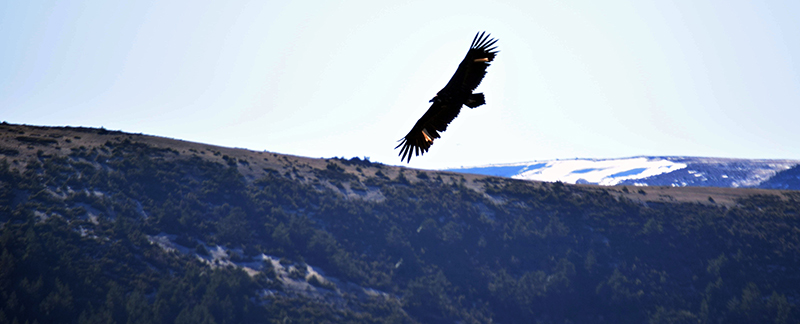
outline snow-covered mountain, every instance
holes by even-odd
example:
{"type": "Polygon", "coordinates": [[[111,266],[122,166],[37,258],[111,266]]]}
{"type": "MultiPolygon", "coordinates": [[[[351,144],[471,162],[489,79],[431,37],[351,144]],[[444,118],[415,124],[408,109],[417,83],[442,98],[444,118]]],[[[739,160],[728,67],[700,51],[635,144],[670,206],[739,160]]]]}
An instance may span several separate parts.
{"type": "Polygon", "coordinates": [[[586,159],[552,160],[451,169],[447,171],[509,177],[518,179],[585,184],[655,186],[702,186],[725,187],[758,187],[800,190],[800,160],[760,160],[698,157],[639,157],[612,159],[586,159]]]}

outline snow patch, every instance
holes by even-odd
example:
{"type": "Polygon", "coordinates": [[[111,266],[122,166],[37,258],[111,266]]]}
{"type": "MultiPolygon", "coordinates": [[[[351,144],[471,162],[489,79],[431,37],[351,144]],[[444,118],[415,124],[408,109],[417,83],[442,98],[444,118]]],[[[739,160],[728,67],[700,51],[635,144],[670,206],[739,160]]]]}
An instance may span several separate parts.
{"type": "MultiPolygon", "coordinates": [[[[663,159],[651,159],[643,157],[600,160],[585,159],[565,160],[546,161],[544,166],[522,172],[511,177],[517,179],[555,182],[559,181],[567,183],[585,183],[605,185],[615,185],[625,180],[640,179],[671,172],[688,167],[685,163],[678,163],[663,159]]],[[[537,166],[543,164],[538,162],[537,166]]]]}
{"type": "Polygon", "coordinates": [[[800,164],[798,160],[739,159],[677,156],[640,156],[636,157],[613,159],[587,159],[549,160],[507,164],[498,164],[452,169],[446,171],[507,177],[525,180],[546,181],[552,182],[559,181],[567,183],[582,184],[614,185],[629,184],[639,186],[672,186],[755,187],[773,177],[777,173],[800,164]]]}

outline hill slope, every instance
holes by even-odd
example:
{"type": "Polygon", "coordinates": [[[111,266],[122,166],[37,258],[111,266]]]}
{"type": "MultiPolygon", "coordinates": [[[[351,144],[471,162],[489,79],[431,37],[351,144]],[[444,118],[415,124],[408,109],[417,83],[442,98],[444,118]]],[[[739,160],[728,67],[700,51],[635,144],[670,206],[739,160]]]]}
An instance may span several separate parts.
{"type": "Polygon", "coordinates": [[[135,322],[216,323],[349,322],[353,323],[526,322],[557,323],[796,322],[800,266],[800,193],[759,189],[577,186],[391,167],[357,159],[315,159],[219,147],[142,135],[83,128],[52,128],[3,124],[0,133],[0,322],[135,322]]]}

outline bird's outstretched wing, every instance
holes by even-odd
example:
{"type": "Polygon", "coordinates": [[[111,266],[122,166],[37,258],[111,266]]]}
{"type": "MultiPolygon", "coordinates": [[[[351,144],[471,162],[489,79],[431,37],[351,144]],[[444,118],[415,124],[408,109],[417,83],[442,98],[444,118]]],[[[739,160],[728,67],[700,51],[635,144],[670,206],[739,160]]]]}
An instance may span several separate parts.
{"type": "Polygon", "coordinates": [[[490,34],[483,32],[476,35],[465,57],[460,64],[457,70],[446,86],[440,92],[444,91],[451,92],[467,91],[472,92],[478,87],[485,75],[487,68],[499,52],[496,46],[493,46],[498,40],[490,38],[490,34]]]}
{"type": "Polygon", "coordinates": [[[417,122],[412,129],[400,142],[395,148],[402,147],[399,154],[402,160],[410,161],[412,154],[418,156],[427,152],[435,139],[440,137],[439,132],[445,131],[450,122],[457,117],[463,104],[475,108],[485,103],[483,94],[479,93],[473,94],[472,92],[481,82],[491,61],[493,61],[497,53],[495,44],[497,40],[490,38],[490,34],[477,33],[473,40],[469,50],[456,71],[447,84],[431,101],[432,105],[428,110],[417,122]]]}
{"type": "Polygon", "coordinates": [[[435,101],[428,110],[417,122],[412,129],[400,142],[395,148],[396,149],[402,146],[399,154],[402,160],[409,162],[413,154],[418,156],[428,151],[429,147],[433,144],[433,140],[440,137],[439,132],[446,130],[447,126],[458,114],[460,109],[454,109],[439,101],[435,101]]]}

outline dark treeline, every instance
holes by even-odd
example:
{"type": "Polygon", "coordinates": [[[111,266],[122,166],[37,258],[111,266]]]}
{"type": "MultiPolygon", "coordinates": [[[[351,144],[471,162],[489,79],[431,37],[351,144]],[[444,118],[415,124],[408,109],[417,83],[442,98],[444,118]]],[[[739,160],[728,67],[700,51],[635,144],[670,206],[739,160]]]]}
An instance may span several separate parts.
{"type": "Polygon", "coordinates": [[[459,175],[402,171],[398,177],[360,177],[345,172],[343,164],[364,168],[388,168],[365,161],[330,160],[313,181],[292,172],[270,172],[256,181],[246,181],[237,169],[248,162],[229,158],[222,164],[127,140],[74,150],[67,156],[39,154],[18,172],[4,159],[0,165],[0,323],[285,323],[436,323],[440,322],[495,323],[797,323],[800,280],[800,193],[750,197],[729,208],[710,204],[642,203],[625,200],[602,190],[586,190],[560,183],[544,184],[496,178],[483,178],[484,193],[469,188],[459,175]],[[311,298],[289,291],[269,268],[254,276],[234,266],[209,266],[193,254],[207,254],[206,246],[218,246],[242,252],[236,259],[253,260],[263,253],[321,269],[341,285],[312,282],[321,289],[335,290],[345,285],[356,285],[387,293],[381,297],[343,297],[345,302],[311,298]],[[147,238],[162,233],[177,235],[175,242],[192,250],[188,255],[162,249],[147,238]],[[380,191],[380,199],[346,198],[341,192],[318,184],[328,182],[338,188],[380,191]]]}

